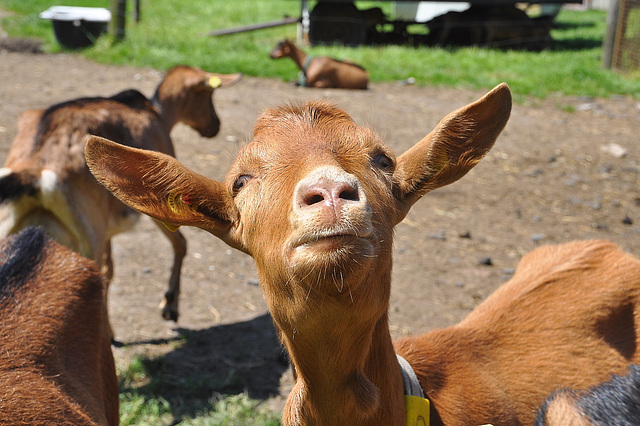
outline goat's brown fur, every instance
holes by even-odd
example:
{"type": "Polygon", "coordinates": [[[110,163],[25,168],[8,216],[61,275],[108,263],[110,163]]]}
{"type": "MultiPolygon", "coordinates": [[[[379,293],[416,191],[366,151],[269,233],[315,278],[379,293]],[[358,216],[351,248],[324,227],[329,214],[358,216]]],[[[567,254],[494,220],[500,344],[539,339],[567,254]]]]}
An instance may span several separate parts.
{"type": "MultiPolygon", "coordinates": [[[[84,156],[84,146],[89,135],[99,135],[129,146],[162,152],[171,156],[175,155],[170,133],[175,124],[182,122],[190,126],[206,137],[213,137],[219,132],[220,121],[213,107],[211,78],[222,85],[232,84],[240,78],[240,74],[232,75],[214,74],[195,68],[180,66],[170,70],[159,85],[153,98],[149,100],[136,90],[125,91],[109,98],[98,97],[77,99],[52,106],[46,110],[29,110],[22,114],[17,135],[9,152],[4,169],[0,169],[0,236],[6,236],[28,226],[42,226],[54,239],[83,255],[96,261],[109,281],[113,273],[110,240],[116,234],[130,229],[138,218],[137,213],[123,204],[96,182],[86,167],[84,156]]],[[[164,319],[177,320],[181,265],[186,252],[186,241],[181,233],[172,233],[159,223],[161,230],[173,245],[174,262],[167,292],[161,306],[164,319]]]]}
{"type": "Polygon", "coordinates": [[[283,40],[277,44],[270,53],[271,59],[277,59],[289,57],[294,61],[300,70],[301,76],[299,83],[304,86],[319,88],[367,89],[369,80],[368,72],[362,67],[354,63],[323,56],[309,58],[307,54],[290,40],[283,40]]]}
{"type": "Polygon", "coordinates": [[[47,238],[41,230],[30,228],[0,241],[0,423],[15,425],[51,424],[62,425],[115,425],[119,424],[117,379],[111,348],[106,306],[103,294],[103,280],[94,263],[47,238]]]}
{"type": "Polygon", "coordinates": [[[506,124],[511,110],[510,90],[503,83],[481,99],[446,116],[431,133],[397,159],[371,130],[357,126],[345,112],[320,101],[266,111],[257,121],[252,142],[240,152],[224,184],[196,174],[169,157],[122,147],[94,137],[86,146],[87,163],[96,177],[127,204],[173,226],[190,225],[205,229],[231,245],[253,256],[271,313],[297,376],[282,417],[286,425],[322,424],[403,425],[405,421],[402,379],[395,353],[402,355],[413,367],[432,404],[432,424],[463,425],[491,423],[495,425],[532,424],[538,406],[558,387],[582,387],[598,383],[635,359],[640,262],[606,242],[587,242],[540,249],[525,257],[513,278],[458,325],[392,343],[388,326],[393,227],[403,219],[412,205],[426,193],[460,179],[487,153],[506,124]],[[194,200],[194,206],[169,209],[167,195],[187,193],[194,200]]]}

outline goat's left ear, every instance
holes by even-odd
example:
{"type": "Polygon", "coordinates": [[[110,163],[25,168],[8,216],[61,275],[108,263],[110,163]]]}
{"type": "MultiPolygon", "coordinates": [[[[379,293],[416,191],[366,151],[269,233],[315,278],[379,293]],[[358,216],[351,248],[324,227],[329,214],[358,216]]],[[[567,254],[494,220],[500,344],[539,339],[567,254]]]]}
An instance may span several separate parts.
{"type": "Polygon", "coordinates": [[[237,213],[224,184],[195,173],[181,164],[173,157],[157,152],[133,148],[115,143],[103,138],[90,136],[85,148],[85,155],[88,167],[97,180],[125,204],[164,223],[169,229],[174,230],[183,225],[198,227],[208,231],[235,246],[232,242],[227,241],[229,230],[236,218],[237,213]]]}
{"type": "Polygon", "coordinates": [[[400,203],[400,215],[397,222],[401,221],[415,202],[431,190],[450,184],[461,178],[479,162],[490,149],[505,126],[510,115],[512,103],[511,94],[507,84],[502,83],[480,99],[453,112],[440,121],[436,128],[414,146],[399,157],[394,177],[397,190],[396,194],[400,203]]]}
{"type": "Polygon", "coordinates": [[[238,82],[242,79],[243,75],[242,73],[230,74],[220,74],[212,73],[206,83],[213,89],[221,87],[228,87],[238,82]]]}

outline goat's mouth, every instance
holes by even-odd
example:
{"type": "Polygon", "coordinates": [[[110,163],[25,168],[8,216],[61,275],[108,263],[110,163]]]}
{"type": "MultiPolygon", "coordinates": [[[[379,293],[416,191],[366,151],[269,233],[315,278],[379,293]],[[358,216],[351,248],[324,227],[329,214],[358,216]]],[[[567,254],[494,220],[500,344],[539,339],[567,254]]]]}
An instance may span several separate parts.
{"type": "Polygon", "coordinates": [[[332,256],[343,254],[351,258],[355,257],[359,257],[359,254],[368,255],[372,253],[374,249],[370,233],[358,234],[354,232],[336,231],[326,231],[302,235],[294,240],[290,246],[290,251],[293,256],[298,256],[313,255],[315,257],[319,255],[328,255],[332,256]]]}
{"type": "Polygon", "coordinates": [[[317,249],[322,248],[339,248],[345,245],[349,245],[357,241],[361,237],[351,234],[331,234],[333,235],[319,236],[301,241],[295,248],[313,247],[317,249]]]}

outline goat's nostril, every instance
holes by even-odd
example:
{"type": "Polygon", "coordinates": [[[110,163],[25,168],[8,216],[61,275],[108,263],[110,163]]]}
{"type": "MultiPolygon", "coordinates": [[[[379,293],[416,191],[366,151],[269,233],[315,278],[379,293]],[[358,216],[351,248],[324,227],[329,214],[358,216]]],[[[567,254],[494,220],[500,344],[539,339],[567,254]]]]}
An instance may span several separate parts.
{"type": "Polygon", "coordinates": [[[351,187],[344,189],[340,192],[339,197],[341,199],[349,201],[359,201],[359,194],[357,189],[352,187],[351,187]]]}
{"type": "Polygon", "coordinates": [[[305,205],[310,206],[321,202],[325,199],[322,195],[318,193],[313,193],[315,194],[308,194],[303,200],[305,205]]]}

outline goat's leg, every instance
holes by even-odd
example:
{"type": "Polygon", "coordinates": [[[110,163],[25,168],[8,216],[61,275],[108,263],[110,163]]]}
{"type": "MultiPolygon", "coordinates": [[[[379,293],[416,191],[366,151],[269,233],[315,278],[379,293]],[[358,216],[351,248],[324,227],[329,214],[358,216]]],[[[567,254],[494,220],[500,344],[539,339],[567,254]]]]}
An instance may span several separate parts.
{"type": "Polygon", "coordinates": [[[336,86],[331,80],[322,78],[316,78],[312,79],[307,79],[307,85],[311,87],[320,88],[329,88],[336,87],[336,86]]]}
{"type": "Polygon", "coordinates": [[[113,265],[111,244],[110,240],[106,243],[103,255],[103,261],[101,267],[101,272],[105,280],[105,284],[107,288],[112,279],[114,274],[114,269],[113,265]]]}
{"type": "MultiPolygon", "coordinates": [[[[103,288],[105,305],[108,313],[108,300],[109,286],[114,274],[114,269],[112,255],[111,241],[109,240],[105,243],[102,254],[97,254],[102,261],[98,263],[103,280],[103,288]]],[[[116,340],[114,332],[109,318],[107,316],[107,319],[111,342],[115,346],[122,346],[122,343],[116,340]]]]}
{"type": "Polygon", "coordinates": [[[168,238],[172,245],[174,253],[174,260],[168,287],[160,306],[162,317],[167,320],[177,321],[179,316],[178,305],[178,300],[180,293],[180,282],[181,268],[184,257],[186,256],[187,246],[186,240],[180,231],[170,232],[162,222],[155,221],[156,225],[160,228],[164,235],[168,238]]]}

